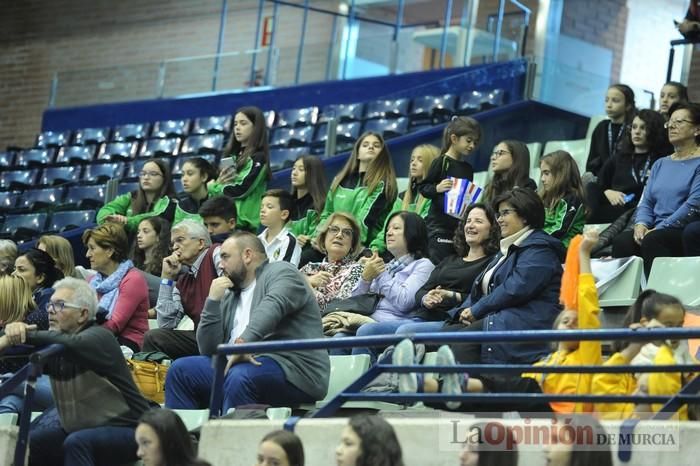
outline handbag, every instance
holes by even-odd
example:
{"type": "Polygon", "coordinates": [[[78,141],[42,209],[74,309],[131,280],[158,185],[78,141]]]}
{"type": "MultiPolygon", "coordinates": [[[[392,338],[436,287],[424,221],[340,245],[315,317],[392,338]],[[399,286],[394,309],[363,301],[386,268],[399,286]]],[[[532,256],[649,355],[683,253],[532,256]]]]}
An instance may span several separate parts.
{"type": "Polygon", "coordinates": [[[167,372],[170,366],[170,359],[165,353],[155,352],[143,352],[137,353],[130,359],[126,361],[135,383],[144,397],[150,400],[160,404],[164,403],[165,393],[165,383],[167,372]]]}
{"type": "Polygon", "coordinates": [[[343,299],[334,299],[329,302],[321,315],[324,316],[333,312],[350,312],[367,316],[369,316],[374,313],[380,300],[385,296],[379,293],[370,292],[368,293],[362,294],[343,299]]]}

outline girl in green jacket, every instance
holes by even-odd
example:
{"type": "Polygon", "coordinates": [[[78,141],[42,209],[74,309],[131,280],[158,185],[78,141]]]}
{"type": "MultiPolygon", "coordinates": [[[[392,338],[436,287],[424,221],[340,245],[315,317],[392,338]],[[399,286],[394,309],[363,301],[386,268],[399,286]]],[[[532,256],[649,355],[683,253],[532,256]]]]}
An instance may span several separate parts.
{"type": "Polygon", "coordinates": [[[129,233],[135,233],[141,220],[158,215],[172,223],[174,219],[177,203],[174,199],[175,193],[169,165],[161,159],[152,159],[145,164],[139,174],[139,188],[133,192],[121,195],[103,206],[97,213],[97,223],[113,222],[123,224],[129,233]]]}
{"type": "Polygon", "coordinates": [[[292,195],[295,201],[288,227],[296,237],[299,244],[304,247],[308,244],[318,225],[319,218],[324,208],[327,194],[328,186],[323,165],[319,157],[308,155],[304,155],[296,159],[291,172],[291,179],[292,195]]]}
{"type": "MultiPolygon", "coordinates": [[[[333,181],[322,213],[319,220],[320,227],[333,212],[346,212],[352,214],[359,222],[361,229],[361,244],[368,246],[381,231],[387,215],[397,196],[397,186],[395,173],[389,151],[384,142],[382,135],[374,132],[365,132],[356,142],[350,156],[345,165],[333,181]]],[[[319,230],[317,226],[315,237],[319,230]]]]}
{"type": "Polygon", "coordinates": [[[542,188],[540,193],[545,209],[545,223],[543,230],[552,236],[561,240],[564,247],[568,247],[570,240],[577,234],[582,234],[586,219],[586,207],[584,203],[584,191],[579,170],[576,162],[568,152],[560,150],[543,156],[540,163],[542,188]]]}
{"type": "Polygon", "coordinates": [[[232,135],[223,150],[223,156],[220,166],[221,172],[217,180],[209,186],[210,197],[223,194],[234,199],[238,213],[237,226],[256,233],[260,225],[259,214],[260,204],[263,194],[267,189],[267,183],[271,177],[269,162],[268,133],[262,111],[256,107],[251,106],[238,109],[234,115],[232,135]]]}
{"type": "MultiPolygon", "coordinates": [[[[418,184],[425,178],[433,160],[440,155],[440,149],[434,145],[428,144],[422,144],[414,148],[411,154],[409,169],[409,184],[408,189],[399,195],[394,203],[388,218],[394,213],[400,211],[407,211],[416,213],[422,218],[426,217],[430,208],[431,200],[422,196],[418,190],[418,184]]],[[[376,250],[380,253],[386,252],[386,246],[384,241],[386,226],[385,222],[383,229],[375,238],[370,245],[371,249],[376,250]]]]}

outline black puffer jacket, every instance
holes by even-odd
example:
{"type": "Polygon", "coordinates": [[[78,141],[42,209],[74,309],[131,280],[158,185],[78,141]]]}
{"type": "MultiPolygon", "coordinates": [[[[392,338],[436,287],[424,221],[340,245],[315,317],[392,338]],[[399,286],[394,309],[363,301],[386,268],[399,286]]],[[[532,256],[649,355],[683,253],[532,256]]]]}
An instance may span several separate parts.
{"type": "Polygon", "coordinates": [[[628,210],[619,217],[602,232],[600,234],[597,246],[591,252],[592,257],[603,257],[612,255],[612,244],[615,237],[624,232],[634,228],[634,223],[636,208],[633,208],[628,210]]]}

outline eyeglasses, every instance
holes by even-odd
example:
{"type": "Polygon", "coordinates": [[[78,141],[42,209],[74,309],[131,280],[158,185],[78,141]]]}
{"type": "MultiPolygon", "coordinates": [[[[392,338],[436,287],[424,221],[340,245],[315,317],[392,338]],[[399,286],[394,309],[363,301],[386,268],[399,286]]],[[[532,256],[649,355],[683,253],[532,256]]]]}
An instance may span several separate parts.
{"type": "Polygon", "coordinates": [[[152,178],[160,176],[164,176],[159,172],[153,171],[141,171],[139,174],[140,177],[143,178],[149,177],[152,178]]]}
{"type": "Polygon", "coordinates": [[[352,239],[354,234],[353,230],[349,228],[341,228],[337,226],[330,226],[327,231],[332,235],[335,236],[342,232],[342,236],[345,238],[352,239]]]}
{"type": "Polygon", "coordinates": [[[504,209],[497,212],[497,218],[500,218],[516,212],[516,210],[514,209],[504,209]]]}
{"type": "Polygon", "coordinates": [[[82,306],[72,303],[61,301],[54,302],[50,300],[47,304],[47,312],[52,313],[59,313],[63,312],[66,307],[78,309],[82,309],[82,306]]]}
{"type": "Polygon", "coordinates": [[[198,239],[194,237],[185,237],[181,236],[173,239],[172,238],[171,245],[171,246],[183,244],[187,239],[198,239]]]}
{"type": "Polygon", "coordinates": [[[667,128],[673,127],[677,127],[684,123],[693,124],[694,122],[690,120],[684,119],[680,119],[678,120],[670,120],[664,124],[664,128],[669,129],[667,128]]]}
{"type": "Polygon", "coordinates": [[[498,158],[504,155],[509,154],[510,154],[510,152],[506,150],[494,150],[492,153],[492,157],[497,159],[498,158]]]}

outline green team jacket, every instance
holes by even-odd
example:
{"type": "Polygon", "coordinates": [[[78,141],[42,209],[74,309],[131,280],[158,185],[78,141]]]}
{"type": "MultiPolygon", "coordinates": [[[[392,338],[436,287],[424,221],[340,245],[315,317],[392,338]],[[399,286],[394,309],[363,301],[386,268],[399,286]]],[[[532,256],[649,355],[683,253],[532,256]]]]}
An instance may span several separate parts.
{"type": "Polygon", "coordinates": [[[346,212],[352,214],[359,223],[361,231],[361,244],[366,245],[373,241],[383,226],[388,210],[383,204],[387,201],[384,192],[384,182],[379,183],[373,192],[369,193],[365,187],[361,185],[361,177],[357,175],[350,175],[333,191],[328,194],[325,205],[318,222],[314,237],[318,235],[319,229],[333,212],[346,212]]]}
{"type": "Polygon", "coordinates": [[[561,240],[564,246],[568,247],[570,241],[575,235],[583,232],[583,228],[585,224],[586,217],[585,207],[580,199],[575,196],[567,195],[558,202],[554,207],[545,209],[545,224],[543,230],[552,236],[561,240]]]}
{"type": "Polygon", "coordinates": [[[289,222],[287,226],[291,233],[297,237],[301,235],[313,236],[319,224],[320,217],[319,213],[312,209],[308,209],[304,217],[289,222]]]}
{"type": "Polygon", "coordinates": [[[238,171],[232,181],[225,184],[213,183],[208,187],[209,196],[225,195],[234,199],[237,212],[237,225],[241,228],[256,232],[260,225],[259,215],[261,199],[267,188],[267,167],[262,158],[262,154],[259,153],[248,159],[244,167],[238,171]]]}
{"type": "MultiPolygon", "coordinates": [[[[403,198],[405,195],[405,191],[397,198],[392,207],[392,208],[387,216],[382,229],[370,244],[369,249],[376,250],[380,253],[386,252],[385,236],[388,219],[395,213],[403,210],[403,198]]],[[[430,209],[431,201],[430,199],[425,199],[419,212],[417,209],[417,203],[413,203],[409,204],[407,211],[417,213],[421,218],[425,219],[430,209]]]]}
{"type": "MultiPolygon", "coordinates": [[[[165,213],[171,202],[175,202],[166,196],[162,197],[154,203],[151,211],[140,214],[134,215],[131,206],[132,193],[127,193],[117,197],[113,200],[103,206],[97,213],[96,219],[98,224],[103,224],[107,216],[115,214],[119,215],[123,215],[127,217],[127,223],[125,227],[127,231],[134,232],[138,229],[138,225],[143,219],[161,215],[165,213]]],[[[179,221],[176,214],[174,221],[175,224],[179,221]]]]}

